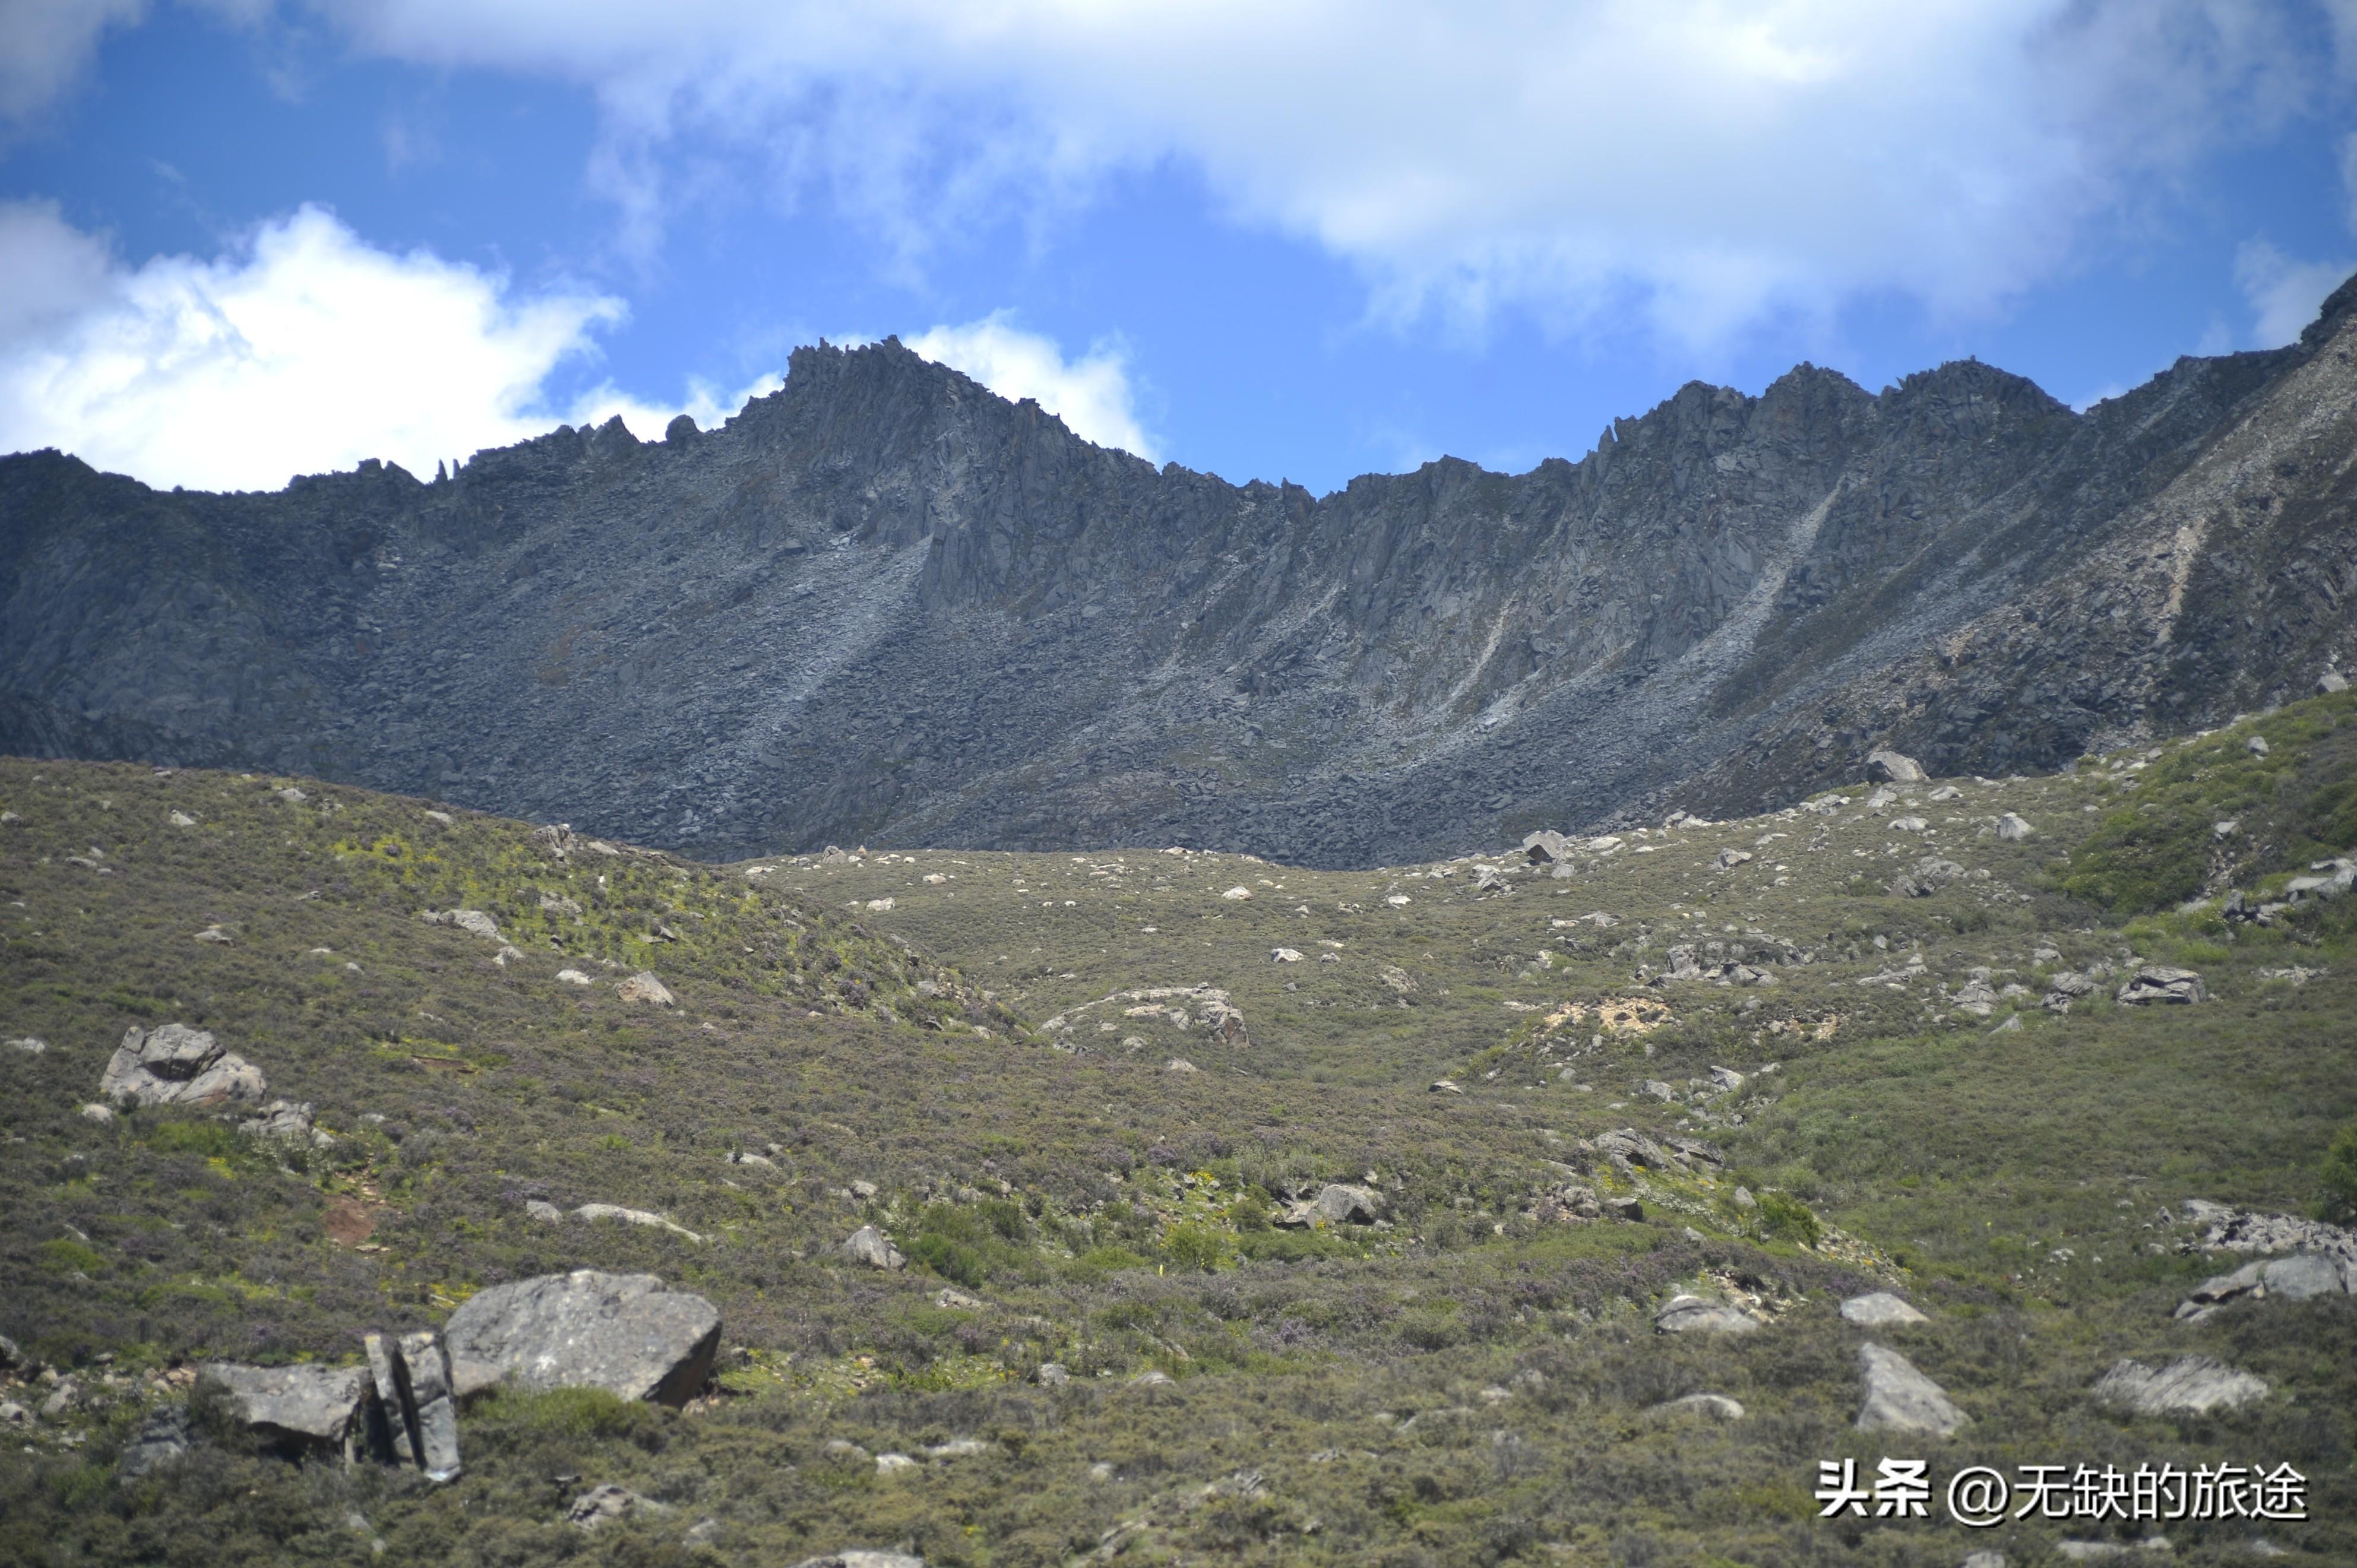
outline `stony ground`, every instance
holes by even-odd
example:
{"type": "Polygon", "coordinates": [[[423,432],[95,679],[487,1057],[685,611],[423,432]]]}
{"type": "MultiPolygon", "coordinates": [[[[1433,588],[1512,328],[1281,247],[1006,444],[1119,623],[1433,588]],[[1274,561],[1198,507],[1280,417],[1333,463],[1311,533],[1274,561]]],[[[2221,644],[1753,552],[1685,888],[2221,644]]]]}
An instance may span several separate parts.
{"type": "Polygon", "coordinates": [[[2357,1297],[2239,1300],[2196,1322],[2172,1316],[2196,1284],[2246,1260],[2209,1251],[2186,1200],[2302,1216],[2325,1198],[2327,1145],[2357,1114],[2351,906],[2309,898],[2262,925],[2223,917],[2230,890],[2255,906],[2355,839],[2357,704],[2341,695],[2055,777],[1847,787],[1777,815],[1572,841],[1546,865],[1519,853],[1371,872],[1313,872],[1160,844],[1086,855],[904,851],[880,844],[716,867],[307,780],[93,765],[0,762],[0,1036],[1,1117],[0,1329],[19,1348],[0,1484],[0,1559],[50,1563],[425,1560],[790,1563],[843,1546],[899,1546],[933,1562],[1939,1563],[2168,1535],[2177,1562],[2357,1560],[2357,1297]],[[263,1452],[199,1396],[203,1442],[180,1464],[124,1479],[122,1445],[204,1359],[356,1360],[366,1331],[433,1326],[483,1285],[576,1266],[650,1271],[716,1302],[726,1324],[719,1382],[683,1413],[561,1395],[488,1397],[461,1419],[467,1474],[450,1486],[263,1452]],[[1970,1532],[1944,1519],[1819,1519],[1818,1463],[1922,1457],[1938,1485],[1962,1466],[2291,1465],[2309,1479],[2308,1521],[2014,1522],[1970,1532]],[[333,1142],[256,1139],[199,1112],[83,1112],[124,1029],[177,1021],[213,1031],[333,1142]],[[2116,1364],[2199,1355],[2264,1380],[2264,1398],[2202,1414],[2127,1414],[2091,1392],[2116,1364]],[[1898,1349],[1969,1419],[1951,1436],[1857,1430],[1863,1344],[1898,1349]],[[657,1504],[587,1533],[563,1521],[577,1492],[610,1481],[657,1504]],[[2154,966],[2198,972],[2203,1002],[2122,1005],[2117,988],[2154,966]],[[1659,1332],[1663,1307],[1685,1293],[1757,1322],[1745,1333],[1659,1332]],[[1904,1297],[1926,1321],[1865,1328],[1836,1309],[1876,1290],[1904,1297]],[[889,1234],[910,1265],[870,1271],[838,1251],[863,1223],[889,1234]],[[677,1228],[531,1216],[533,1205],[619,1204],[677,1228]],[[1367,1195],[1354,1218],[1282,1223],[1331,1185],[1367,1195]],[[460,908],[489,915],[496,936],[419,917],[460,908]],[[623,993],[648,972],[670,1004],[623,993]]]}

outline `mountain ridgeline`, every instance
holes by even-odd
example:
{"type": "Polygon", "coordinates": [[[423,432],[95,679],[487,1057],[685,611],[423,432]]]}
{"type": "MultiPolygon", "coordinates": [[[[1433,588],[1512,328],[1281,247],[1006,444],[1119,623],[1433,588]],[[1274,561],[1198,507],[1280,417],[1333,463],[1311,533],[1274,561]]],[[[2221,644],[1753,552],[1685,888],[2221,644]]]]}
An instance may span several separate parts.
{"type": "Polygon", "coordinates": [[[2136,391],[2077,414],[2027,381],[1976,362],[1952,363],[1872,395],[1836,373],[1803,365],[1755,397],[1692,383],[1582,457],[1506,477],[1450,458],[1316,498],[1295,486],[1242,485],[1088,445],[1032,403],[1010,403],[898,344],[797,350],[785,386],[716,429],[640,443],[619,421],[483,452],[431,483],[377,462],[264,494],[163,493],[49,450],[0,459],[0,752],[269,769],[412,792],[723,858],[845,842],[1027,849],[1182,843],[1331,866],[1399,863],[1555,828],[1761,809],[1855,773],[1870,746],[1895,745],[1945,774],[2050,768],[2095,746],[2201,727],[2306,692],[2335,663],[2356,660],[2357,279],[2292,347],[2179,363],[2136,391]]]}

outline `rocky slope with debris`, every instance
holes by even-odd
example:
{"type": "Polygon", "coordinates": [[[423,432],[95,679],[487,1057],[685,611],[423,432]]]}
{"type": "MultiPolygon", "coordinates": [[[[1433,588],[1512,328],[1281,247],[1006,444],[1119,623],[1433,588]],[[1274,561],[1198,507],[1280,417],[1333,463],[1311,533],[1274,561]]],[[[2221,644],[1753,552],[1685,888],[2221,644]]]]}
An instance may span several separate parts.
{"type": "Polygon", "coordinates": [[[1643,417],[1618,421],[1587,456],[1506,477],[1450,458],[1325,496],[1151,465],[1081,441],[1033,403],[1011,404],[898,345],[798,350],[786,386],[708,434],[683,421],[650,444],[614,423],[484,452],[429,483],[378,463],[264,494],[160,493],[52,452],[0,459],[0,751],[279,769],[437,796],[714,855],[862,842],[1011,847],[1190,843],[1336,866],[1395,861],[1554,828],[1775,805],[1852,771],[1869,746],[1894,743],[1945,772],[2049,768],[2093,746],[2185,731],[2302,693],[2357,649],[2350,474],[2357,448],[2357,288],[2343,287],[2299,343],[2276,351],[2190,360],[2083,414],[1994,367],[1953,362],[1876,393],[1804,365],[1754,397],[1694,383],[1643,417]]]}

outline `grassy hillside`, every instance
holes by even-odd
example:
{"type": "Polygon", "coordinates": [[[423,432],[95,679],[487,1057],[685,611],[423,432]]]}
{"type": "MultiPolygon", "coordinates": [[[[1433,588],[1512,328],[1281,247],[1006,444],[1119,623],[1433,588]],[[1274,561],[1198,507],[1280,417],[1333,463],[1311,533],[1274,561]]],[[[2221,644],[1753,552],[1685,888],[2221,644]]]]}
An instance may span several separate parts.
{"type": "MultiPolygon", "coordinates": [[[[1326,874],[1158,846],[1083,856],[888,849],[714,867],[317,782],[117,766],[0,762],[0,1036],[47,1046],[0,1049],[0,1330],[86,1397],[12,1428],[0,1464],[0,1561],[59,1562],[417,1561],[781,1563],[844,1545],[903,1545],[934,1563],[1950,1563],[1990,1546],[2029,1563],[2074,1527],[1817,1519],[1816,1461],[1913,1454],[1956,1465],[2290,1463],[2311,1477],[2310,1522],[2265,1527],[2299,1562],[2357,1561],[2357,1298],[2269,1303],[2185,1325],[2169,1315],[2190,1283],[2237,1261],[2184,1251],[2183,1198],[2304,1213],[2324,1199],[2327,1147],[2357,1113],[2352,904],[2230,926],[2216,901],[2230,887],[2269,890],[2357,836],[2357,701],[2346,693],[2056,778],[1848,789],[1769,818],[1652,830],[1573,852],[1560,875],[1511,857],[1326,874]],[[120,1445],[201,1358],[354,1360],[366,1331],[434,1325],[488,1283],[574,1267],[650,1271],[713,1299],[726,1322],[719,1391],[679,1414],[573,1394],[486,1397],[461,1422],[468,1474],[452,1487],[260,1454],[198,1400],[206,1443],[177,1467],[120,1480],[120,1445]],[[173,1020],[209,1028],[315,1113],[329,1146],[259,1143],[199,1112],[81,1113],[124,1030],[173,1020]],[[1838,1301],[1872,1287],[1906,1294],[1932,1321],[1873,1337],[1899,1346],[1974,1419],[1949,1443],[1856,1433],[1857,1344],[1838,1301]],[[2086,1390],[2118,1358],[2209,1353],[2274,1385],[2255,1410],[2182,1423],[2111,1415],[2086,1390]],[[2115,1005],[2110,979],[2061,1015],[2039,1005],[2057,972],[2144,960],[2199,969],[2212,999],[2194,1007],[2115,1005]],[[1652,1313],[1680,1289],[1739,1300],[1769,1322],[1739,1340],[1655,1334],[1652,1313]],[[1383,1225],[1279,1229],[1284,1201],[1333,1180],[1373,1187],[1383,1225]],[[1582,1142],[1616,1128],[1710,1144],[1724,1160],[1620,1172],[1582,1142]],[[573,1493],[610,1480],[670,1506],[587,1535],[561,1521],[573,1493]],[[1569,1219],[1552,1196],[1568,1179],[1642,1204],[1643,1220],[1569,1219]],[[532,1200],[651,1209],[681,1230],[529,1218],[532,1200]],[[914,1262],[884,1275],[835,1251],[859,1224],[882,1226],[914,1262]],[[1696,1391],[1731,1395],[1749,1413],[1723,1425],[1647,1412],[1696,1391]],[[457,908],[490,915],[498,940],[419,918],[457,908]],[[628,1001],[617,983],[647,970],[675,1004],[628,1001]],[[1221,1038],[1203,987],[1243,1015],[1243,1036],[1221,1038]],[[1741,983],[1671,978],[1672,951],[1741,983]]],[[[2249,1522],[2168,1525],[2179,1562],[2245,1560],[2249,1522]]],[[[53,1385],[14,1378],[0,1394],[38,1413],[53,1385]]]]}

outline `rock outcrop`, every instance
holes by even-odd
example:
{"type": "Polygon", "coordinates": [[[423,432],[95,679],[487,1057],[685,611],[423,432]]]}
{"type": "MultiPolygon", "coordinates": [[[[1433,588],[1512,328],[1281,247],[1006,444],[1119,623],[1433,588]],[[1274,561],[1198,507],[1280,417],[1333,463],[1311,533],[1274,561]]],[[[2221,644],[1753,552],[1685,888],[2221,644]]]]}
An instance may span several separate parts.
{"type": "Polygon", "coordinates": [[[346,1447],[355,1438],[355,1424],[369,1391],[368,1372],[361,1368],[333,1368],[306,1363],[267,1368],[228,1362],[209,1362],[200,1367],[200,1376],[223,1385],[247,1424],[274,1441],[328,1448],[346,1447]]]}
{"type": "Polygon", "coordinates": [[[102,1075],[101,1098],[121,1103],[213,1107],[232,1102],[260,1102],[267,1085],[261,1070],[240,1056],[223,1049],[212,1034],[176,1023],[144,1031],[135,1026],[127,1031],[102,1075]]]}
{"type": "Polygon", "coordinates": [[[584,1270],[492,1286],[473,1295],[453,1314],[445,1329],[454,1391],[461,1397],[508,1378],[526,1387],[601,1387],[623,1398],[682,1406],[709,1376],[722,1326],[718,1312],[701,1296],[669,1289],[655,1275],[607,1273],[584,1270]]]}
{"type": "Polygon", "coordinates": [[[2264,1380],[2204,1356],[2190,1356],[2154,1368],[2132,1359],[2120,1360],[2093,1387],[2093,1399],[2128,1413],[2150,1415],[2207,1414],[2218,1410],[2232,1411],[2264,1399],[2269,1391],[2264,1380]]]}
{"type": "Polygon", "coordinates": [[[886,1271],[897,1271],[905,1267],[906,1258],[875,1225],[860,1227],[841,1246],[842,1254],[850,1261],[869,1267],[886,1271]]]}

